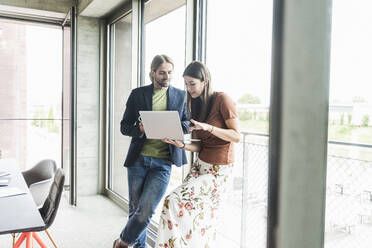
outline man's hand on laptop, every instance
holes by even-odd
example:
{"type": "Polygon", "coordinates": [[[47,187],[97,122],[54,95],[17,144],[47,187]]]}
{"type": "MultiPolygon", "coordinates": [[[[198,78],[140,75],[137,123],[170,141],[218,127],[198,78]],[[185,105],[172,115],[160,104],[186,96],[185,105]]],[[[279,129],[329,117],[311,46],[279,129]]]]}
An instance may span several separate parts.
{"type": "Polygon", "coordinates": [[[179,148],[184,148],[185,144],[181,141],[175,140],[165,138],[161,140],[163,141],[163,142],[171,144],[179,148]]]}
{"type": "Polygon", "coordinates": [[[141,121],[139,124],[139,128],[141,133],[144,133],[144,129],[143,124],[141,121]]]}

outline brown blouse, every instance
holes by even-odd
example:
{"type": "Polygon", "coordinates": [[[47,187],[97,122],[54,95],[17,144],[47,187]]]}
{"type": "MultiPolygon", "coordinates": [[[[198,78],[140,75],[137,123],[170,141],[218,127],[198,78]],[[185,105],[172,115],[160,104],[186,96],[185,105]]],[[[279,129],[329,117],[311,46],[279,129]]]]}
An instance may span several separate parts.
{"type": "MultiPolygon", "coordinates": [[[[192,133],[194,137],[201,139],[201,150],[199,153],[199,158],[204,161],[216,165],[224,165],[229,164],[234,162],[234,148],[233,143],[221,139],[215,136],[211,133],[207,131],[200,130],[196,130],[192,133]]],[[[216,127],[221,128],[227,129],[225,122],[225,120],[234,119],[238,118],[238,117],[235,105],[231,98],[226,94],[222,92],[216,92],[216,94],[214,102],[206,122],[207,123],[216,127]]]]}

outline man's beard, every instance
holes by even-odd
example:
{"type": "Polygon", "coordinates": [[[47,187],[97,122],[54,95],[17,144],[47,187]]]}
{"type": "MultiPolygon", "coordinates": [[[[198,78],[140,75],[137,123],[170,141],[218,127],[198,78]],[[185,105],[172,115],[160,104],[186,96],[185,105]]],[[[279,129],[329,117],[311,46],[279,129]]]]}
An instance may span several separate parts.
{"type": "Polygon", "coordinates": [[[167,80],[159,80],[155,79],[158,85],[160,85],[162,87],[168,87],[169,86],[169,82],[171,81],[167,80]]]}

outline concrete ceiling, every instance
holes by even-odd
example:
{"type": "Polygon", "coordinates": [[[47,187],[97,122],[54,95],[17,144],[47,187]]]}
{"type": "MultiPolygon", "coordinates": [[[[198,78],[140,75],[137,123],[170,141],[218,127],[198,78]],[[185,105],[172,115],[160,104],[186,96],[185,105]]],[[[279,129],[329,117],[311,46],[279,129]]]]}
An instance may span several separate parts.
{"type": "MultiPolygon", "coordinates": [[[[186,0],[151,0],[153,1],[149,1],[145,4],[144,17],[144,23],[146,24],[169,13],[170,12],[186,4],[186,0]]],[[[130,15],[127,15],[120,19],[120,22],[128,22],[128,23],[132,21],[130,15]]]]}
{"type": "MultiPolygon", "coordinates": [[[[95,17],[97,18],[106,16],[110,13],[124,5],[130,5],[132,0],[80,0],[78,10],[79,8],[79,15],[91,17],[95,17]]],[[[145,9],[146,12],[145,17],[145,23],[149,22],[185,4],[187,0],[151,0],[146,2],[145,9]]]]}
{"type": "Polygon", "coordinates": [[[67,11],[65,12],[58,12],[45,10],[39,9],[28,8],[18,7],[6,5],[1,5],[0,3],[0,13],[4,16],[8,14],[12,16],[20,16],[35,17],[35,18],[39,17],[55,19],[64,19],[66,15],[67,11]]]}
{"type": "Polygon", "coordinates": [[[186,0],[154,0],[146,3],[145,8],[145,13],[144,20],[145,24],[150,22],[180,7],[185,4],[186,4],[186,0]]]}
{"type": "Polygon", "coordinates": [[[97,18],[102,17],[113,11],[116,8],[125,4],[129,4],[132,0],[80,0],[78,10],[79,8],[79,15],[90,17],[95,17],[97,18]]]}
{"type": "Polygon", "coordinates": [[[32,16],[51,17],[60,18],[66,16],[67,13],[76,1],[78,4],[78,9],[79,15],[98,18],[102,17],[106,15],[115,9],[125,4],[129,4],[132,0],[65,0],[0,0],[0,13],[5,13],[22,14],[32,16]]]}
{"type": "Polygon", "coordinates": [[[38,18],[45,19],[61,19],[63,20],[73,4],[73,0],[0,0],[0,11],[1,15],[6,16],[15,16],[29,18],[27,17],[38,19],[38,18]]]}
{"type": "MultiPolygon", "coordinates": [[[[60,19],[64,19],[67,13],[76,0],[0,0],[0,13],[6,14],[9,13],[17,15],[17,14],[29,16],[53,18],[60,19]]],[[[93,17],[97,18],[106,17],[124,6],[129,7],[132,1],[133,0],[78,0],[78,14],[82,16],[93,17]]],[[[145,6],[145,24],[185,4],[186,0],[148,0],[145,6]]]]}

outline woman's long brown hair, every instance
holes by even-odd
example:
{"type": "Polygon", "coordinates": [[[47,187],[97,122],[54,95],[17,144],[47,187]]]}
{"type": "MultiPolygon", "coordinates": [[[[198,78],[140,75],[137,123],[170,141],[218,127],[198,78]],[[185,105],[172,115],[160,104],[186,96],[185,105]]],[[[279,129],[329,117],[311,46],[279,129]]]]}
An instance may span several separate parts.
{"type": "Polygon", "coordinates": [[[205,82],[205,86],[201,94],[198,98],[193,99],[187,91],[187,108],[189,112],[192,119],[202,122],[206,122],[213,103],[214,97],[214,92],[212,88],[211,82],[211,78],[210,73],[207,67],[202,63],[198,61],[193,61],[188,65],[184,71],[183,76],[187,76],[198,79],[203,82],[205,82]]]}

